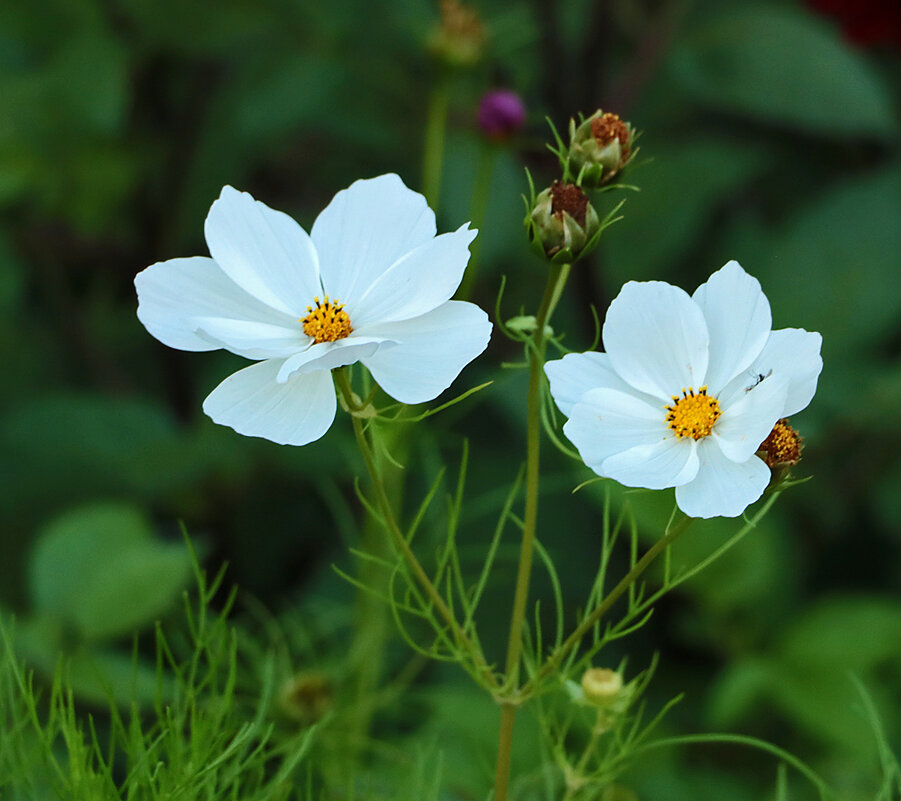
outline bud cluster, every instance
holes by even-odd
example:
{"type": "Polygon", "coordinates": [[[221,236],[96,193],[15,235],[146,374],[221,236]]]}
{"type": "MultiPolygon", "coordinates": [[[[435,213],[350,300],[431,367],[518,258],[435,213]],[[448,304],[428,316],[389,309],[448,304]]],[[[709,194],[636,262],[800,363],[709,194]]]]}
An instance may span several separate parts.
{"type": "Polygon", "coordinates": [[[569,145],[565,145],[552,125],[557,147],[549,147],[559,158],[563,176],[536,196],[533,188],[527,205],[528,213],[525,222],[533,248],[553,263],[571,263],[589,254],[596,246],[604,229],[614,221],[619,205],[601,221],[586,192],[614,188],[612,181],[632,160],[637,152],[634,143],[636,135],[630,124],[615,114],[599,110],[587,118],[580,115],[580,121],[570,120],[569,145]]]}

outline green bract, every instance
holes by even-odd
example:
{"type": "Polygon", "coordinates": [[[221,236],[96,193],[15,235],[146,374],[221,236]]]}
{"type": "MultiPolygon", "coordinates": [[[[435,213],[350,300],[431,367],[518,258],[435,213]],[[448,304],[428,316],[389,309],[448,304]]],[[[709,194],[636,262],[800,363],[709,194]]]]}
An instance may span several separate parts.
{"type": "Polygon", "coordinates": [[[552,186],[539,193],[525,222],[533,249],[540,255],[557,264],[572,263],[591,252],[599,240],[602,228],[598,215],[586,196],[577,186],[556,182],[552,186]]]}
{"type": "Polygon", "coordinates": [[[631,159],[634,154],[632,149],[635,133],[629,123],[622,120],[616,115],[599,110],[577,125],[575,120],[570,120],[570,147],[567,155],[570,167],[578,185],[588,189],[594,189],[609,183],[631,159]]]}

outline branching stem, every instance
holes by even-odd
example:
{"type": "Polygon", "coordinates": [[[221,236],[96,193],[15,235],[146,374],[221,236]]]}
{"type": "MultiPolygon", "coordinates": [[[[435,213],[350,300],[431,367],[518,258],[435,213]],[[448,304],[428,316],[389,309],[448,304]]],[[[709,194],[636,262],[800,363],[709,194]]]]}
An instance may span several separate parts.
{"type": "Polygon", "coordinates": [[[638,579],[656,558],[684,532],[695,518],[685,517],[675,525],[642,556],[633,567],[569,636],[559,647],[554,650],[536,674],[522,689],[522,695],[527,696],[551,673],[558,667],[563,660],[581,641],[610,609],[613,605],[638,579]]]}
{"type": "MultiPolygon", "coordinates": [[[[471,638],[466,635],[453,613],[413,552],[395,517],[382,477],[377,466],[373,449],[366,435],[363,421],[359,416],[351,414],[355,438],[367,468],[377,505],[396,548],[448,627],[460,649],[468,654],[474,667],[493,690],[498,688],[497,680],[484,658],[481,650],[471,638]]],[[[340,368],[333,371],[338,388],[348,408],[353,412],[363,408],[353,393],[346,368],[340,368]]]]}

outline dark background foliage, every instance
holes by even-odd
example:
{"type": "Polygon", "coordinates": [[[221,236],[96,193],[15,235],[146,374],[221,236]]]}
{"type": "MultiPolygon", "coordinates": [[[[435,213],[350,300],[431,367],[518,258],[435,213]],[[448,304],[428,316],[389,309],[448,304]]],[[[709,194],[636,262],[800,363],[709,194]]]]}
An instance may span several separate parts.
{"type": "MultiPolygon", "coordinates": [[[[248,601],[289,616],[301,609],[324,643],[316,667],[340,673],[348,611],[354,593],[329,567],[355,568],[346,548],[358,541],[362,516],[351,483],[360,470],[345,419],[317,444],[294,450],[240,437],[203,417],[201,399],[242,361],[224,353],[188,354],[167,350],[136,321],[133,274],[154,261],[205,252],[201,221],[223,184],[230,183],[295,216],[307,228],[334,193],[357,178],[397,171],[411,187],[420,186],[423,130],[435,69],[425,44],[439,13],[427,0],[305,2],[301,0],[51,0],[35,3],[0,3],[0,417],[0,601],[23,617],[27,650],[34,663],[52,668],[59,650],[106,660],[110,671],[127,670],[127,633],[169,610],[189,578],[177,523],[183,521],[211,565],[225,560],[248,601]]],[[[490,37],[480,64],[454,74],[438,229],[453,229],[469,218],[473,176],[481,147],[474,113],[481,92],[500,85],[520,92],[529,110],[527,127],[497,154],[482,241],[476,300],[492,309],[502,275],[507,275],[506,313],[535,307],[546,267],[529,254],[521,226],[525,164],[543,186],[554,177],[545,114],[561,128],[576,111],[616,110],[643,131],[623,221],[607,232],[596,255],[577,267],[555,323],[572,349],[586,349],[594,337],[590,303],[603,310],[625,280],[663,279],[691,289],[731,257],[759,278],[772,303],[774,324],[822,331],[825,366],[817,398],[794,422],[808,442],[801,471],[815,479],[790,492],[763,526],[729,556],[667,601],[628,649],[636,671],[658,650],[662,662],[652,692],[654,703],[688,690],[666,725],[677,731],[736,730],[769,738],[811,760],[851,799],[872,798],[876,754],[847,672],[854,671],[873,692],[891,735],[899,735],[901,446],[901,203],[899,11],[894,3],[791,2],[483,0],[476,5],[490,37]]],[[[490,506],[502,497],[524,455],[524,389],[522,372],[506,370],[491,388],[441,417],[404,452],[411,508],[442,459],[458,460],[462,435],[472,443],[463,547],[475,566],[493,525],[490,506]]],[[[460,787],[485,787],[496,721],[449,672],[426,668],[403,704],[376,720],[377,732],[448,738],[448,762],[470,765],[460,787]]],[[[755,799],[774,785],[773,760],[721,746],[658,754],[627,782],[644,798],[755,799]]],[[[573,610],[591,581],[602,492],[569,493],[587,472],[549,449],[539,535],[558,563],[573,610]]],[[[513,579],[515,545],[511,539],[484,623],[484,641],[503,643],[508,601],[498,586],[513,579]]],[[[461,389],[496,375],[499,363],[519,356],[497,333],[488,351],[456,384],[461,389]]],[[[735,525],[716,520],[700,526],[681,546],[686,557],[722,542],[735,525]]],[[[673,501],[665,492],[642,497],[646,535],[653,538],[673,501]]],[[[90,700],[99,691],[86,672],[80,690],[90,700]]],[[[600,200],[602,214],[620,197],[612,192],[600,200]]]]}

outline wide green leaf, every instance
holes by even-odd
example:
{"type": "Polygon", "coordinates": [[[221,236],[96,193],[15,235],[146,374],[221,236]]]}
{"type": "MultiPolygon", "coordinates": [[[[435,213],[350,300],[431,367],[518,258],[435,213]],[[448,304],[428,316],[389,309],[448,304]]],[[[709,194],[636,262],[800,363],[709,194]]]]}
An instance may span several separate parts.
{"type": "Polygon", "coordinates": [[[58,517],[42,531],[32,553],[29,568],[30,590],[36,610],[54,616],[75,627],[78,633],[88,638],[103,638],[129,633],[151,622],[169,608],[189,581],[191,570],[190,556],[181,544],[167,544],[154,539],[149,525],[141,511],[131,506],[109,503],[83,507],[58,517]]]}
{"type": "Polygon", "coordinates": [[[674,51],[670,67],[673,75],[687,94],[702,104],[767,121],[837,137],[855,134],[886,136],[897,130],[891,95],[864,57],[848,49],[829,25],[806,13],[789,7],[755,4],[729,6],[694,27],[674,51]]]}

